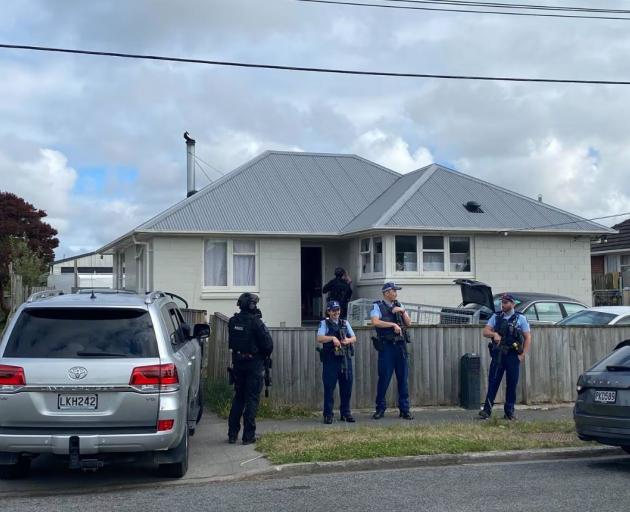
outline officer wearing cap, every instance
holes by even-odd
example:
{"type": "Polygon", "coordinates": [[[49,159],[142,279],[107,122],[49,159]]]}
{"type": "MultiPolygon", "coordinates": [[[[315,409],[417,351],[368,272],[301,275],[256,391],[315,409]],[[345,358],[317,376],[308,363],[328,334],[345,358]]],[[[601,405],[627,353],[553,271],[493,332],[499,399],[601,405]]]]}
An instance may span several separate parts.
{"type": "Polygon", "coordinates": [[[234,385],[234,394],[228,421],[228,440],[231,445],[236,442],[241,426],[241,416],[243,420],[243,427],[242,444],[250,444],[256,441],[255,431],[256,427],[255,419],[259,403],[260,394],[263,386],[264,360],[271,355],[273,348],[273,341],[267,328],[262,320],[260,310],[256,307],[259,300],[257,295],[250,293],[242,293],[238,299],[237,304],[240,310],[228,322],[228,341],[232,356],[232,363],[231,374],[234,385]]]}
{"type": "Polygon", "coordinates": [[[317,340],[322,346],[320,352],[321,360],[323,364],[322,377],[324,389],[323,415],[325,424],[331,424],[333,420],[334,394],[335,387],[339,382],[340,406],[340,420],[351,423],[355,422],[350,409],[350,402],[353,382],[352,361],[351,357],[354,353],[353,345],[357,340],[351,327],[346,320],[340,318],[341,309],[338,301],[333,300],[327,303],[327,318],[321,321],[317,334],[317,340]]]}
{"type": "Polygon", "coordinates": [[[511,294],[502,294],[501,299],[501,311],[491,317],[484,329],[483,336],[492,339],[489,347],[492,358],[489,371],[487,395],[482,409],[479,413],[480,419],[488,419],[491,414],[494,401],[504,373],[506,374],[506,396],[504,408],[504,418],[508,420],[515,420],[514,410],[516,401],[516,392],[520,370],[520,363],[523,362],[530,348],[531,338],[530,328],[526,316],[514,310],[515,300],[511,294]]]}
{"type": "Polygon", "coordinates": [[[382,287],[383,299],[374,303],[370,316],[372,324],[376,330],[377,336],[374,340],[378,353],[378,378],[376,402],[376,410],[372,417],[377,420],[384,416],[386,405],[385,396],[393,373],[395,373],[398,387],[398,398],[399,416],[404,419],[411,420],[413,419],[410,409],[408,385],[408,356],[406,346],[406,342],[402,337],[401,321],[407,326],[411,325],[411,320],[404,308],[397,300],[397,291],[401,289],[392,282],[386,282],[382,287]]]}

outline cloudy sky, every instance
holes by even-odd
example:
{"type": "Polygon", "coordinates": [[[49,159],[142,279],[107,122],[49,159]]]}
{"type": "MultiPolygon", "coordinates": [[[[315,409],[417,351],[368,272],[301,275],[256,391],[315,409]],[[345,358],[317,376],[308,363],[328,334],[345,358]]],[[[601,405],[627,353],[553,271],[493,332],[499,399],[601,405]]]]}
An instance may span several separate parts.
{"type": "MultiPolygon", "coordinates": [[[[183,198],[186,192],[185,129],[197,140],[197,155],[206,162],[205,173],[213,180],[267,149],[355,153],[403,173],[435,161],[535,198],[542,193],[546,202],[589,218],[630,211],[630,86],[564,85],[344,76],[81,56],[0,49],[0,190],[12,191],[48,212],[50,222],[61,234],[57,258],[94,250],[183,198]]],[[[630,80],[630,21],[581,20],[430,12],[302,3],[294,0],[140,0],[130,1],[21,0],[3,3],[0,19],[0,43],[288,65],[422,73],[617,80],[630,80]]],[[[596,6],[630,10],[630,0],[601,0],[596,6]]],[[[586,0],[537,0],[548,5],[594,5],[586,0]]],[[[198,171],[198,188],[209,181],[198,171]]],[[[601,221],[610,225],[627,217],[601,221]]]]}

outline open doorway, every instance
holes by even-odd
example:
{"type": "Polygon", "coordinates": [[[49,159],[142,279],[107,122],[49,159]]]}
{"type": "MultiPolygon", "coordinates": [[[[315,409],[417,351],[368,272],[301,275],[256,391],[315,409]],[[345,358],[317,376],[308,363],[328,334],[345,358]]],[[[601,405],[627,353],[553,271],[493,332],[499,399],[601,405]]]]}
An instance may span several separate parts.
{"type": "Polygon", "coordinates": [[[301,247],[301,311],[302,323],[312,323],[321,320],[322,310],[322,247],[301,247]]]}

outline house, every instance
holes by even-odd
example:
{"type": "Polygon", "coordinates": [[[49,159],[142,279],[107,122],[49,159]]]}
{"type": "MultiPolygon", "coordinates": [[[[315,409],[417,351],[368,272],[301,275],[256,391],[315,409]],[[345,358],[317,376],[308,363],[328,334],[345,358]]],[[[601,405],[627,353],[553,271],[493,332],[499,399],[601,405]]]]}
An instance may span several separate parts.
{"type": "Polygon", "coordinates": [[[92,287],[97,288],[112,288],[113,282],[112,265],[113,255],[101,255],[95,252],[91,252],[54,261],[50,266],[48,280],[48,287],[62,290],[66,293],[70,293],[75,289],[92,287]]]}
{"type": "Polygon", "coordinates": [[[614,232],[597,238],[591,245],[591,261],[593,288],[597,304],[606,305],[617,305],[628,302],[628,298],[623,298],[622,289],[630,289],[630,219],[613,226],[614,232]]]}
{"type": "Polygon", "coordinates": [[[465,277],[489,282],[496,290],[505,289],[559,293],[591,303],[590,246],[591,237],[611,233],[611,229],[467,175],[436,164],[403,175],[354,155],[267,151],[100,249],[99,253],[112,254],[115,286],[141,291],[164,288],[188,299],[192,307],[232,314],[238,295],[246,291],[258,293],[266,322],[272,326],[299,326],[320,317],[323,308],[322,285],[331,277],[336,266],[346,267],[354,281],[355,297],[379,298],[383,281],[394,280],[402,285],[401,300],[413,303],[457,305],[461,294],[453,279],[465,277]]]}

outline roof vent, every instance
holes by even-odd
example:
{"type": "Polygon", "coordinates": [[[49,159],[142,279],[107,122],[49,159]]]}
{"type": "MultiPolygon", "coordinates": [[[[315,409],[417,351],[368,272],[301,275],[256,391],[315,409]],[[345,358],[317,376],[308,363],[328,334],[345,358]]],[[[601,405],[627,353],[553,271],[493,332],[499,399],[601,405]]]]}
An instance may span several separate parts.
{"type": "Polygon", "coordinates": [[[481,205],[475,201],[468,201],[467,203],[463,204],[463,205],[468,212],[475,213],[484,213],[482,209],[481,210],[481,205]]]}

